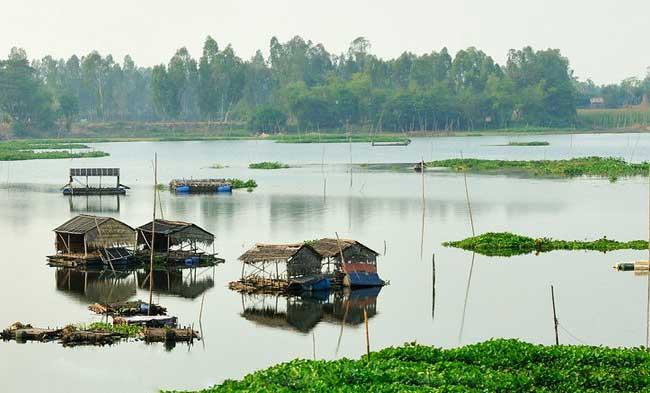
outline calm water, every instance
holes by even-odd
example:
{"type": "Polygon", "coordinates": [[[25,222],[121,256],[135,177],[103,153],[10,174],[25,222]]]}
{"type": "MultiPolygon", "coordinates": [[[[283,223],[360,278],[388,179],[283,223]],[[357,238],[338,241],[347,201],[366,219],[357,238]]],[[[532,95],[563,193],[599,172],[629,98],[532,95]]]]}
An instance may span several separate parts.
{"type": "MultiPolygon", "coordinates": [[[[371,147],[365,144],[291,145],[259,141],[205,142],[111,143],[94,146],[111,154],[110,158],[0,163],[0,245],[2,249],[0,284],[0,328],[19,320],[38,326],[60,326],[69,322],[91,322],[99,319],[86,310],[88,304],[101,299],[147,299],[148,290],[137,288],[143,277],[135,273],[112,276],[90,274],[84,290],[84,276],[47,267],[45,256],[53,252],[53,227],[81,212],[114,216],[136,227],[150,220],[151,212],[152,157],[158,152],[161,183],[176,177],[229,177],[254,178],[260,186],[252,193],[241,190],[230,195],[178,196],[162,191],[164,218],[193,221],[216,235],[216,248],[227,262],[219,267],[158,277],[155,298],[184,324],[197,324],[202,294],[206,295],[201,327],[205,340],[191,347],[180,345],[168,350],[162,344],[126,343],[104,348],[88,347],[65,348],[53,343],[0,343],[0,382],[3,391],[104,392],[200,388],[293,358],[359,357],[365,350],[363,325],[358,323],[360,306],[369,306],[371,348],[376,349],[412,341],[449,348],[497,337],[511,337],[550,345],[554,339],[549,285],[555,285],[561,342],[635,347],[646,343],[647,276],[614,272],[610,266],[617,261],[646,258],[646,252],[561,252],[505,258],[476,256],[472,265],[472,253],[441,247],[441,242],[471,236],[462,174],[426,172],[426,209],[422,211],[420,174],[362,170],[356,166],[350,176],[348,163],[416,162],[420,159],[466,157],[517,159],[564,158],[589,155],[618,156],[636,161],[650,159],[650,135],[605,135],[522,137],[483,137],[416,139],[409,147],[371,147]],[[353,294],[337,354],[344,302],[338,295],[322,299],[292,299],[269,297],[244,297],[227,289],[228,282],[238,278],[241,267],[236,258],[256,242],[290,242],[335,235],[358,239],[382,253],[386,243],[386,254],[379,259],[379,274],[391,284],[378,292],[353,294]],[[133,189],[123,198],[65,198],[58,189],[67,182],[68,167],[109,166],[122,167],[122,181],[133,189]],[[248,170],[247,163],[278,160],[298,167],[279,171],[248,170]],[[493,146],[515,140],[549,140],[549,147],[513,147],[493,146]],[[432,253],[436,259],[436,284],[432,287],[432,253]],[[221,170],[208,169],[214,162],[229,166],[221,170]]],[[[468,180],[477,232],[510,231],[527,235],[577,239],[606,236],[620,240],[646,238],[648,230],[648,186],[643,178],[622,179],[615,183],[597,179],[550,180],[470,175],[468,180]]]]}

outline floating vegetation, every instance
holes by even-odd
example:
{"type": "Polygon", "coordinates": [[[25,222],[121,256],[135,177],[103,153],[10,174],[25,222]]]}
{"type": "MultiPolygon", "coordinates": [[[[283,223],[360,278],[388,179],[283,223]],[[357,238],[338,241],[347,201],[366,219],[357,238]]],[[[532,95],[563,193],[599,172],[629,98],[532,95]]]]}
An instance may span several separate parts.
{"type": "Polygon", "coordinates": [[[55,159],[78,158],[104,157],[109,155],[108,153],[101,151],[72,152],[71,149],[88,149],[89,146],[78,143],[69,143],[46,141],[8,141],[0,142],[0,161],[11,161],[41,159],[55,159]],[[39,152],[37,150],[49,150],[39,152]]]}
{"type": "Polygon", "coordinates": [[[383,143],[387,142],[400,143],[405,143],[410,140],[402,136],[394,135],[378,135],[358,134],[334,133],[330,134],[308,133],[309,134],[295,135],[280,135],[271,137],[278,143],[350,143],[362,143],[379,142],[383,143]]]}
{"type": "Polygon", "coordinates": [[[524,146],[546,146],[550,145],[550,143],[546,141],[531,141],[529,142],[510,142],[506,145],[504,146],[517,146],[515,147],[524,146]]]}
{"type": "Polygon", "coordinates": [[[223,169],[227,167],[223,165],[218,163],[215,163],[208,167],[211,169],[223,169]]]}
{"type": "Polygon", "coordinates": [[[267,162],[253,163],[249,164],[249,168],[252,169],[284,169],[289,168],[289,165],[279,162],[275,161],[277,162],[267,162]]]}
{"type": "Polygon", "coordinates": [[[649,162],[637,163],[629,163],[620,158],[610,157],[606,158],[600,157],[584,157],[565,160],[540,160],[524,161],[469,159],[450,159],[427,162],[426,167],[445,167],[457,171],[462,171],[496,173],[518,172],[543,177],[571,177],[584,176],[607,177],[612,181],[622,176],[648,175],[649,162]]]}
{"type": "Polygon", "coordinates": [[[134,324],[112,324],[104,322],[95,322],[86,327],[87,326],[78,326],[79,330],[85,330],[110,333],[117,334],[124,337],[131,337],[131,338],[140,336],[142,332],[144,327],[140,325],[134,324]]]}
{"type": "Polygon", "coordinates": [[[251,179],[245,181],[240,179],[232,178],[230,179],[226,179],[226,181],[230,183],[233,190],[234,189],[240,189],[244,188],[248,190],[249,192],[251,191],[258,186],[255,180],[251,179]]]}
{"type": "Polygon", "coordinates": [[[593,241],[571,241],[557,240],[549,238],[532,238],[506,232],[491,232],[458,241],[443,242],[443,246],[459,248],[470,251],[489,256],[510,256],[528,254],[534,252],[547,252],[555,250],[588,250],[604,252],[617,250],[628,249],[643,250],[648,248],[648,243],[644,240],[638,240],[623,242],[607,239],[606,237],[593,241]]]}
{"type": "Polygon", "coordinates": [[[264,391],[353,391],[357,392],[376,391],[454,391],[510,392],[555,391],[641,391],[650,388],[650,354],[645,348],[610,348],[591,346],[546,346],[527,343],[512,339],[496,339],[459,348],[443,349],[410,343],[402,347],[384,349],[363,357],[359,360],[341,359],[328,361],[324,360],[296,360],[281,364],[247,375],[240,381],[227,380],[221,384],[201,391],[207,392],[264,391]]]}

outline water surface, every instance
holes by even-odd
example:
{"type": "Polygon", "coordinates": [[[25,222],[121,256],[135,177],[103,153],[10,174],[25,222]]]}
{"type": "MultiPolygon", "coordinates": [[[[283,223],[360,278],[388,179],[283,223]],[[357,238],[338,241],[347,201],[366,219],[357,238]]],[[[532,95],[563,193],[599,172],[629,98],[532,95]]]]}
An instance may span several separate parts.
{"type": "MultiPolygon", "coordinates": [[[[111,154],[104,158],[0,163],[0,243],[3,251],[0,280],[0,328],[19,320],[38,326],[58,326],[70,322],[88,323],[99,319],[87,310],[88,304],[104,298],[147,299],[148,291],[139,287],[143,279],[136,271],[123,274],[71,273],[46,266],[45,256],[53,252],[53,228],[79,213],[110,215],[137,227],[151,219],[153,154],[158,152],[160,180],[165,183],[176,177],[234,177],[255,179],[260,186],[251,194],[242,189],[230,195],[178,195],[160,192],[164,218],[191,221],[216,234],[216,248],[227,262],[212,269],[158,274],[155,298],[184,324],[198,326],[201,298],[205,295],[201,326],[205,340],[191,347],[180,345],[170,349],[161,344],[125,343],[109,347],[64,348],[54,343],[0,343],[0,378],[4,391],[105,392],[151,391],[161,388],[201,388],[294,358],[358,357],[366,351],[363,324],[359,322],[359,306],[370,308],[370,339],[373,350],[412,341],[448,348],[498,337],[513,337],[546,345],[554,342],[550,284],[555,285],[561,343],[636,347],[646,343],[647,276],[614,272],[610,266],[618,261],[646,258],[646,252],[632,250],[608,253],[563,251],[506,258],[486,257],[440,246],[443,241],[460,239],[472,235],[462,175],[443,171],[425,173],[426,207],[422,209],[422,175],[408,172],[350,170],[349,163],[406,163],[432,159],[467,157],[508,159],[556,159],[591,155],[616,156],[635,161],[650,159],[650,134],[605,134],[575,136],[422,138],[405,147],[372,147],[367,144],[277,144],[267,141],[174,142],[111,143],[92,145],[111,154]],[[359,240],[381,253],[378,272],[391,283],[379,292],[347,297],[331,294],[325,298],[244,297],[227,289],[228,282],[237,279],[242,269],[236,258],[256,242],[293,242],[335,235],[359,240]],[[60,193],[70,167],[122,167],[122,182],[132,187],[126,197],[64,197],[60,193]],[[248,162],[281,161],[295,166],[285,170],[248,170],[248,162]],[[493,146],[513,140],[548,140],[551,146],[535,147],[493,146]],[[229,167],[219,170],[207,168],[216,162],[229,167]],[[435,252],[435,284],[433,288],[432,256],[435,252]]],[[[477,232],[510,231],[530,236],[547,236],[565,239],[593,239],[604,235],[621,241],[648,237],[648,187],[646,178],[621,179],[613,184],[605,179],[545,179],[471,175],[467,176],[477,232]]]]}

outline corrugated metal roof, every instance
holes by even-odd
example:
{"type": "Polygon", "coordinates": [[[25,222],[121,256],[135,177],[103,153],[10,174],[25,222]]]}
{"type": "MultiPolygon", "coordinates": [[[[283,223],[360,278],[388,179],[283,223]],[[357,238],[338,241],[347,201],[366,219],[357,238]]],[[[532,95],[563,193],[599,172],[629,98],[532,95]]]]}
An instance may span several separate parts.
{"type": "Polygon", "coordinates": [[[341,250],[345,250],[349,247],[353,245],[357,245],[366,249],[378,256],[380,254],[375,251],[355,240],[349,239],[324,238],[313,242],[309,243],[317,252],[325,258],[338,256],[341,250]]]}
{"type": "MultiPolygon", "coordinates": [[[[203,229],[192,223],[185,222],[181,221],[173,221],[169,220],[155,219],[155,227],[154,229],[156,234],[170,235],[175,233],[180,232],[190,227],[194,227],[204,232],[208,235],[213,236],[211,233],[203,229]]],[[[146,232],[151,232],[152,228],[152,221],[137,228],[139,230],[146,232]]]]}
{"type": "Polygon", "coordinates": [[[110,220],[115,220],[110,217],[103,217],[99,216],[87,215],[82,214],[75,217],[65,222],[65,223],[54,229],[55,232],[60,232],[74,234],[84,234],[102,224],[110,220]]]}
{"type": "MultiPolygon", "coordinates": [[[[187,222],[156,219],[154,228],[155,234],[159,235],[168,236],[172,239],[181,240],[193,240],[205,243],[206,244],[211,244],[214,240],[214,235],[200,227],[192,223],[187,222]]],[[[137,228],[140,231],[144,233],[152,233],[152,221],[137,228]]]]}

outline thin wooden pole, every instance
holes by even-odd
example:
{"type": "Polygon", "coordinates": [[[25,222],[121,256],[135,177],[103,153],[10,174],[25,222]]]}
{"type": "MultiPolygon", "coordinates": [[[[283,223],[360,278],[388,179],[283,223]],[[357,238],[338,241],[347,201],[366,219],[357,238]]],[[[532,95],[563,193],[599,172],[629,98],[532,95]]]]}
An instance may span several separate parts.
{"type": "MultiPolygon", "coordinates": [[[[646,317],[646,347],[650,346],[650,275],[648,275],[647,282],[647,294],[646,317]]],[[[648,262],[650,265],[650,164],[648,170],[649,171],[648,176],[648,236],[648,262]]]]}
{"type": "Polygon", "coordinates": [[[551,293],[552,299],[553,313],[554,323],[555,335],[555,339],[556,345],[559,345],[558,324],[558,319],[557,319],[555,302],[554,293],[554,288],[552,284],[551,286],[551,293]]]}
{"type": "Polygon", "coordinates": [[[435,253],[432,253],[432,315],[432,320],[434,319],[435,313],[435,287],[436,279],[435,258],[435,253]]]}
{"type": "MultiPolygon", "coordinates": [[[[471,204],[468,188],[467,178],[466,173],[466,168],[463,169],[464,180],[465,190],[468,207],[469,214],[470,218],[470,222],[472,231],[472,236],[476,236],[475,229],[471,204]]],[[[465,161],[464,160],[463,155],[461,150],[461,160],[465,161]]]]}
{"type": "Polygon", "coordinates": [[[202,316],[203,307],[204,303],[205,293],[203,293],[200,307],[199,320],[199,324],[201,324],[202,316]]]}
{"type": "Polygon", "coordinates": [[[369,338],[368,319],[367,310],[365,306],[364,307],[364,316],[365,332],[366,344],[367,360],[370,360],[370,345],[369,338]]]}
{"type": "Polygon", "coordinates": [[[150,259],[149,298],[149,302],[148,315],[151,315],[153,287],[153,271],[154,257],[155,241],[154,243],[155,235],[156,206],[157,194],[156,190],[155,185],[157,185],[157,153],[155,153],[154,160],[154,187],[153,210],[153,216],[151,232],[150,259]]]}

